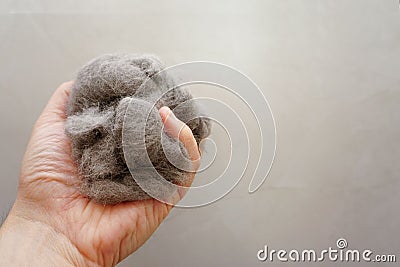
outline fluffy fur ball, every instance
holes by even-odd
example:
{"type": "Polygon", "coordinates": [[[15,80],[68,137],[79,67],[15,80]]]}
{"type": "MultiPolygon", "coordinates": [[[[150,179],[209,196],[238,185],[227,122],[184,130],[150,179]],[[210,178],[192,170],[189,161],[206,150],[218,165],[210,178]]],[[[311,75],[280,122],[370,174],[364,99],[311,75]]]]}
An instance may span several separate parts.
{"type": "MultiPolygon", "coordinates": [[[[162,94],[166,91],[159,88],[174,88],[174,79],[166,74],[154,75],[164,68],[156,57],[144,55],[106,55],[98,57],[87,64],[80,70],[75,81],[70,98],[67,111],[66,134],[71,138],[72,152],[82,178],[81,191],[87,197],[103,204],[114,204],[122,202],[147,199],[151,197],[137,185],[126,164],[122,144],[122,136],[124,115],[133,116],[139,124],[143,120],[147,120],[145,141],[147,152],[152,164],[159,174],[169,181],[176,184],[183,184],[189,177],[187,172],[179,169],[169,162],[163,151],[163,147],[179,147],[179,151],[171,149],[170,153],[182,153],[188,155],[185,149],[179,141],[171,138],[167,138],[167,145],[161,144],[162,128],[162,120],[157,110],[163,106],[167,106],[173,109],[182,103],[187,103],[174,111],[175,115],[190,127],[198,143],[204,138],[208,136],[210,131],[210,122],[200,114],[197,106],[191,101],[192,97],[184,88],[179,87],[162,94]],[[144,118],[140,106],[127,109],[128,105],[135,105],[134,99],[146,100],[151,105],[153,100],[159,98],[148,118],[144,118]],[[147,80],[144,87],[138,92],[139,87],[147,80]],[[178,146],[174,146],[174,142],[178,142],[178,146]],[[188,118],[198,117],[188,121],[188,118]]],[[[134,130],[137,125],[124,125],[134,130]]],[[[134,155],[139,159],[147,155],[134,155]]]]}

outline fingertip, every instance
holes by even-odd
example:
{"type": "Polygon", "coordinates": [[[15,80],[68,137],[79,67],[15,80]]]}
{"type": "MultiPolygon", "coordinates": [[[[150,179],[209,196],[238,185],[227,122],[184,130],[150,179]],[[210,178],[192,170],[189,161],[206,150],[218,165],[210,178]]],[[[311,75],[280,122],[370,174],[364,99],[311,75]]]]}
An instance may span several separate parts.
{"type": "Polygon", "coordinates": [[[74,81],[67,81],[69,82],[65,82],[60,85],[57,89],[55,93],[55,95],[59,94],[63,94],[67,96],[68,98],[71,92],[72,86],[73,88],[74,81]]]}
{"type": "Polygon", "coordinates": [[[164,124],[164,128],[168,135],[181,141],[187,150],[191,159],[195,161],[198,161],[200,157],[197,144],[192,132],[189,126],[188,126],[183,122],[178,119],[170,108],[166,106],[164,106],[158,110],[164,124]]]}
{"type": "Polygon", "coordinates": [[[165,106],[164,106],[160,108],[159,111],[160,115],[162,119],[162,120],[164,124],[167,118],[172,112],[169,107],[165,106]]]}

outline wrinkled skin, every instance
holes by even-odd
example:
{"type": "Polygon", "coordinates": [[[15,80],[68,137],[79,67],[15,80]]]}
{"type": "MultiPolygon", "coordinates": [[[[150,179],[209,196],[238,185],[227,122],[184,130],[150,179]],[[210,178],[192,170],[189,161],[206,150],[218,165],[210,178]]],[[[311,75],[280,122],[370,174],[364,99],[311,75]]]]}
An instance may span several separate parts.
{"type": "MultiPolygon", "coordinates": [[[[35,125],[22,164],[17,199],[6,221],[0,230],[0,249],[2,256],[0,263],[17,265],[46,266],[113,266],[125,258],[141,246],[151,235],[173,207],[153,199],[106,206],[98,204],[82,196],[77,189],[80,180],[76,165],[71,156],[71,150],[69,138],[64,134],[64,127],[66,118],[65,107],[72,85],[71,81],[60,86],[54,94],[35,125]],[[12,245],[20,246],[30,243],[34,244],[28,249],[19,249],[12,245]],[[17,238],[23,236],[23,240],[17,238]]],[[[191,159],[197,161],[200,157],[197,144],[189,128],[173,116],[168,108],[161,108],[160,114],[169,134],[182,142],[188,151],[191,159]]],[[[183,197],[184,191],[176,194],[177,199],[183,197]]]]}

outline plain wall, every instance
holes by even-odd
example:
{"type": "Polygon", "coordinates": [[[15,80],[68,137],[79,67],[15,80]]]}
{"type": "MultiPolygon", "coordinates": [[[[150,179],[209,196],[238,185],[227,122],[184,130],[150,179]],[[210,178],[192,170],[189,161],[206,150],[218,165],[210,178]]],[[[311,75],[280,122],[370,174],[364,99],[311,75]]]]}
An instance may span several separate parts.
{"type": "MultiPolygon", "coordinates": [[[[277,129],[277,145],[276,158],[268,179],[256,193],[251,195],[246,191],[250,178],[247,174],[238,186],[227,196],[214,204],[194,209],[174,209],[146,244],[120,266],[264,266],[272,264],[258,261],[255,253],[265,245],[278,249],[323,249],[334,245],[338,238],[346,238],[351,248],[372,249],[377,253],[398,253],[400,246],[399,236],[400,168],[400,13],[398,0],[357,0],[195,1],[33,1],[7,1],[0,2],[0,120],[1,124],[0,165],[2,172],[0,191],[0,214],[5,215],[15,199],[20,162],[33,124],[55,88],[64,81],[72,80],[82,64],[99,54],[115,52],[147,52],[159,55],[168,66],[192,60],[209,60],[233,66],[252,78],[264,92],[274,113],[277,129]]],[[[210,90],[214,98],[220,94],[210,90]]],[[[326,263],[332,267],[341,263],[326,263]]],[[[257,139],[251,146],[259,146],[257,139]]]]}

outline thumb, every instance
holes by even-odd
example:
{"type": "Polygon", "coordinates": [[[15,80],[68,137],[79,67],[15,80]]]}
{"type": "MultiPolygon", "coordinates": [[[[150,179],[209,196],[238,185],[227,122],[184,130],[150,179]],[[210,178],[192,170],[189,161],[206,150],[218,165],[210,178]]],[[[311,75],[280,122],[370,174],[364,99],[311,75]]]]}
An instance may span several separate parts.
{"type": "Polygon", "coordinates": [[[69,81],[71,82],[66,82],[60,85],[57,89],[53,94],[47,104],[40,116],[37,122],[40,126],[42,123],[52,123],[66,120],[66,107],[73,83],[73,81],[69,81]]]}
{"type": "Polygon", "coordinates": [[[172,111],[168,107],[164,106],[159,110],[164,126],[165,130],[169,136],[179,139],[183,144],[188,152],[189,156],[193,163],[196,167],[195,169],[197,170],[200,164],[200,153],[198,148],[197,143],[190,128],[183,122],[176,117],[172,111]]]}

